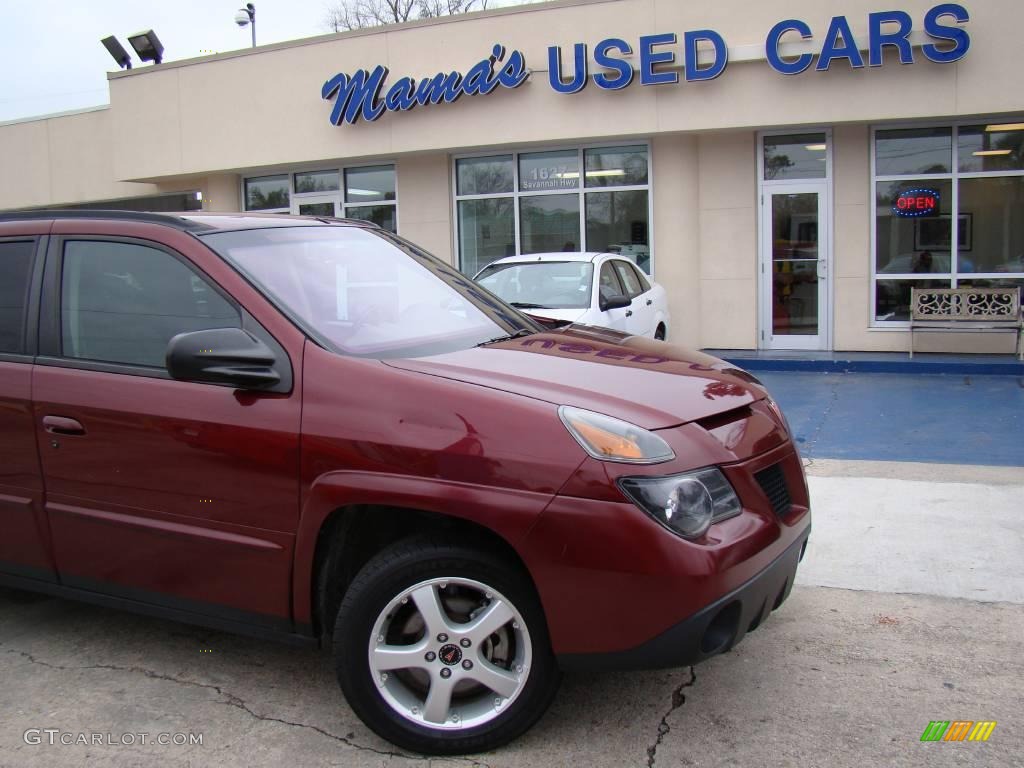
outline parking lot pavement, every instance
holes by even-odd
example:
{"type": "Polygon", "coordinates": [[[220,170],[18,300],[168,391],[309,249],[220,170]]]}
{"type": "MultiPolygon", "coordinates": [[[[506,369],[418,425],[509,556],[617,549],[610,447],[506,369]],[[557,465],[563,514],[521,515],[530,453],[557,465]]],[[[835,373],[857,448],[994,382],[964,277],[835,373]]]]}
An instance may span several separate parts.
{"type": "Polygon", "coordinates": [[[974,375],[788,372],[757,371],[757,375],[781,405],[806,457],[819,458],[1005,466],[1024,466],[1024,441],[1019,437],[1024,429],[1024,378],[1007,375],[974,375]]]}

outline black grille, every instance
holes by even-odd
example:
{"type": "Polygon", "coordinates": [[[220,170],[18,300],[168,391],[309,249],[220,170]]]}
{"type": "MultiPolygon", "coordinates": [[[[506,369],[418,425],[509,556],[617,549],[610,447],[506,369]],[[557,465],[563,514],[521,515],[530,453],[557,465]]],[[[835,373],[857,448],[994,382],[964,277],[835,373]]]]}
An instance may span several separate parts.
{"type": "Polygon", "coordinates": [[[791,499],[782,468],[779,463],[755,473],[755,478],[768,498],[774,512],[780,517],[789,514],[791,507],[791,499]]]}

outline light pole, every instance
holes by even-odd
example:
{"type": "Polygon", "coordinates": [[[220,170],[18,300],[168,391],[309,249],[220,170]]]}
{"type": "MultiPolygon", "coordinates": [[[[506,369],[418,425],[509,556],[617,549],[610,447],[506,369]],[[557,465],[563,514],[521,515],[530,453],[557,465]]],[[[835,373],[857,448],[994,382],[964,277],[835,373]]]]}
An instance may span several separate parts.
{"type": "Polygon", "coordinates": [[[252,47],[256,47],[255,12],[255,5],[252,3],[247,3],[245,7],[238,10],[235,16],[235,21],[241,28],[251,24],[252,47]]]}

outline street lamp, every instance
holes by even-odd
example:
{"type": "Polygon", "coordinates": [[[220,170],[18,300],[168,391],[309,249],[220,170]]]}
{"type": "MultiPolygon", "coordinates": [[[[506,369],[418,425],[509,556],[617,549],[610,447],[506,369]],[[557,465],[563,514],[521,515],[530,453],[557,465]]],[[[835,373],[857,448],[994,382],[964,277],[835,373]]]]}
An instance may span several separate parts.
{"type": "Polygon", "coordinates": [[[131,57],[117,39],[114,35],[102,39],[101,42],[121,68],[128,69],[132,67],[131,57]]]}
{"type": "Polygon", "coordinates": [[[151,61],[155,64],[161,64],[164,48],[152,29],[132,35],[128,39],[130,44],[134,49],[136,53],[143,62],[147,61],[151,61]]]}
{"type": "Polygon", "coordinates": [[[252,47],[256,47],[255,14],[255,5],[252,3],[247,3],[245,7],[238,10],[235,16],[235,21],[241,28],[251,24],[252,43],[252,47]]]}

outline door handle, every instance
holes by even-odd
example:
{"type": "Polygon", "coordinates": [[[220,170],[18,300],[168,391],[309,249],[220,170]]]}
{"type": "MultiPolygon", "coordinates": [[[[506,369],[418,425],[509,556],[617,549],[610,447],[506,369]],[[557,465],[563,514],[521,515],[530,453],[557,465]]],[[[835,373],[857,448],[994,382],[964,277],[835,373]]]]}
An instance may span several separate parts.
{"type": "Polygon", "coordinates": [[[817,277],[820,279],[824,279],[827,274],[827,262],[824,260],[818,260],[817,265],[817,277]]]}
{"type": "Polygon", "coordinates": [[[652,299],[648,299],[646,302],[647,307],[648,306],[652,305],[653,301],[652,299]]]}
{"type": "Polygon", "coordinates": [[[626,317],[631,317],[633,314],[632,310],[627,310],[625,314],[626,317]]]}
{"type": "Polygon", "coordinates": [[[71,418],[48,415],[43,417],[42,423],[46,432],[59,435],[84,435],[86,431],[82,424],[76,420],[71,418]]]}

